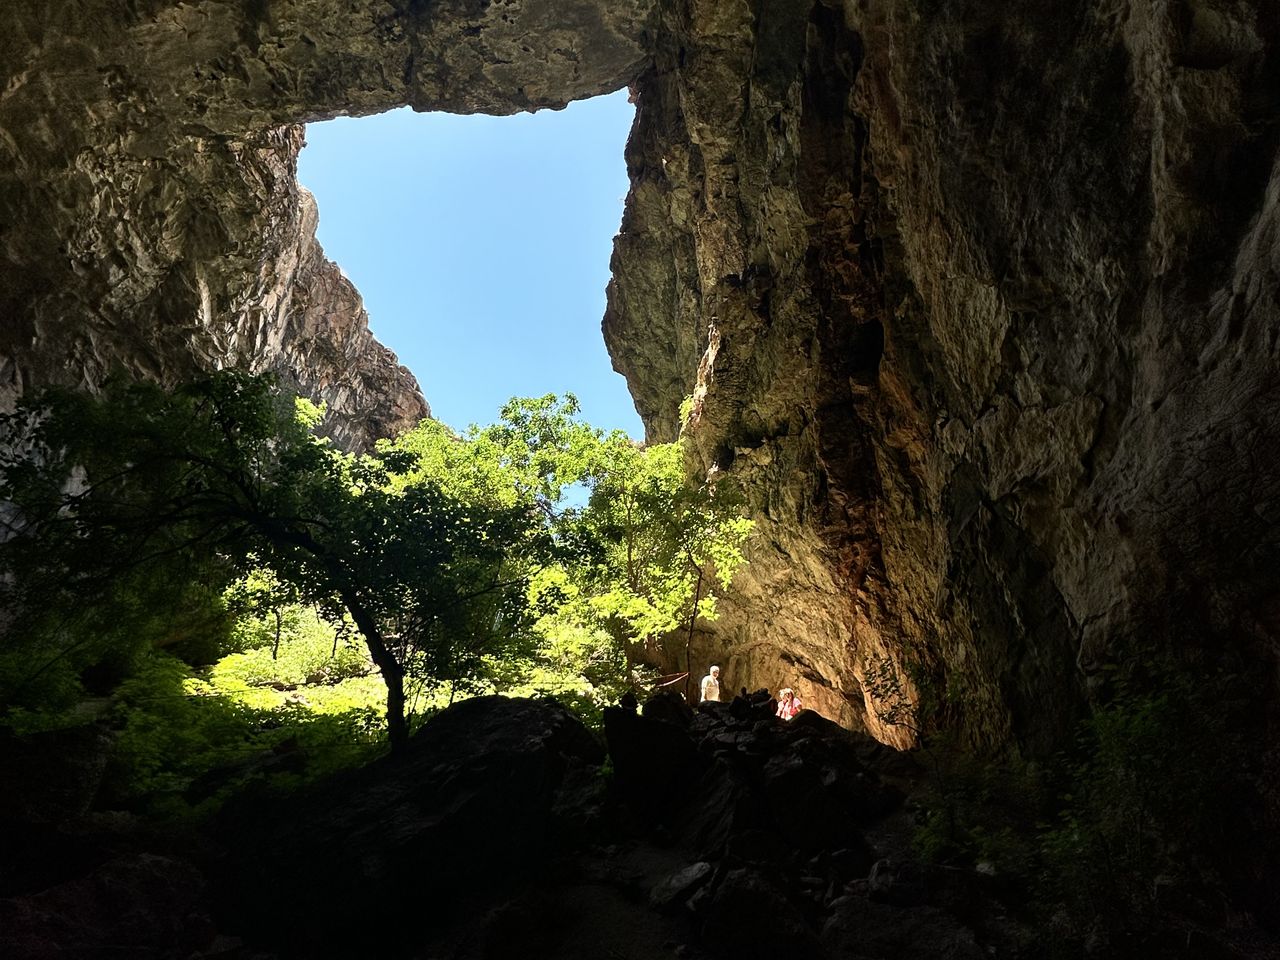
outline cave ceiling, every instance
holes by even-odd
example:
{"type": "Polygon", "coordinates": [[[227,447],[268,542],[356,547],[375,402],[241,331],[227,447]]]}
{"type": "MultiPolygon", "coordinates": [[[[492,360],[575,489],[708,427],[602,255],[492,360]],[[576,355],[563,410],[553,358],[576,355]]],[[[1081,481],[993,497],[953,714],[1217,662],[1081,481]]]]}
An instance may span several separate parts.
{"type": "Polygon", "coordinates": [[[415,379],[370,335],[360,297],[315,242],[316,205],[295,180],[304,122],[398,108],[503,114],[549,107],[620,88],[637,75],[646,55],[641,43],[650,4],[539,0],[500,2],[163,2],[9,2],[0,13],[0,154],[0,313],[0,400],[53,381],[93,386],[115,371],[165,381],[224,364],[275,370],[330,406],[329,431],[354,446],[413,422],[429,412],[415,379]]]}

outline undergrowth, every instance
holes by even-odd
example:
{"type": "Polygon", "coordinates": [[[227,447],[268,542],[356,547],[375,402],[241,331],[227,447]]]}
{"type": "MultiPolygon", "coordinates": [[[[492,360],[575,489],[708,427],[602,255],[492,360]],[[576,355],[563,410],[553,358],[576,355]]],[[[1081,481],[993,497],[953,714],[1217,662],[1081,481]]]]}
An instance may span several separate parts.
{"type": "Polygon", "coordinates": [[[194,676],[185,663],[159,653],[118,689],[110,720],[117,731],[100,805],[121,806],[162,819],[209,814],[233,794],[256,782],[285,790],[347,766],[363,763],[384,752],[383,714],[365,691],[345,691],[325,703],[285,699],[281,691],[243,689],[260,696],[238,695],[234,681],[223,686],[194,676]]]}
{"type": "Polygon", "coordinates": [[[1105,673],[1090,716],[1080,724],[1072,747],[1042,761],[979,759],[936,737],[926,745],[934,771],[919,817],[915,844],[922,856],[939,863],[977,866],[1020,882],[1028,911],[1058,928],[1069,941],[1129,945],[1162,928],[1173,914],[1215,924],[1227,923],[1224,905],[1249,884],[1249,837],[1256,835],[1258,718],[1252,715],[1251,683],[1240,672],[1223,666],[1205,669],[1145,651],[1105,673]]]}
{"type": "MultiPolygon", "coordinates": [[[[3,724],[18,735],[93,723],[111,732],[111,748],[97,807],[132,811],[157,820],[200,818],[217,810],[231,797],[246,790],[287,791],[344,768],[365,763],[386,753],[386,687],[357,636],[322,620],[315,611],[294,604],[240,611],[222,641],[225,654],[207,666],[197,666],[164,650],[145,649],[135,653],[126,677],[116,684],[109,697],[38,711],[10,708],[3,724]]],[[[510,696],[555,697],[590,727],[599,728],[603,706],[618,698],[628,675],[610,646],[587,632],[550,623],[540,645],[521,657],[486,658],[483,676],[463,688],[410,677],[406,686],[414,728],[460,697],[499,691],[510,696]]]]}

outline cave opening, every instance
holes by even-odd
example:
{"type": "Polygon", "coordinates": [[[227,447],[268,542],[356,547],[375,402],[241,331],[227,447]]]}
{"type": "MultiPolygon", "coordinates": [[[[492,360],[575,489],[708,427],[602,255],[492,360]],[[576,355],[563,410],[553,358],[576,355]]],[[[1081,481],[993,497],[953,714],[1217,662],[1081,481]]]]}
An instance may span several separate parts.
{"type": "Polygon", "coordinates": [[[309,125],[299,164],[299,182],[315,196],[319,212],[318,240],[363,297],[373,332],[417,378],[436,418],[457,429],[494,420],[500,406],[511,397],[574,393],[587,421],[639,437],[644,432],[622,377],[612,371],[600,330],[613,236],[617,233],[628,184],[623,151],[635,110],[623,91],[574,103],[562,110],[505,116],[414,113],[406,108],[370,117],[336,119],[309,125]]]}

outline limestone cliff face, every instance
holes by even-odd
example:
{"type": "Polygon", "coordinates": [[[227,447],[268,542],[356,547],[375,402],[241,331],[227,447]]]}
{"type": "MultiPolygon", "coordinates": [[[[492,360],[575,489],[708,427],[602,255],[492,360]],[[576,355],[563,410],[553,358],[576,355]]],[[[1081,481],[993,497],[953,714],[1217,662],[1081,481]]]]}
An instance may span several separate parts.
{"type": "Polygon", "coordinates": [[[1274,14],[1265,3],[1106,4],[767,3],[680,0],[666,5],[653,68],[638,81],[638,122],[627,154],[634,185],[615,255],[606,336],[655,438],[673,437],[680,397],[696,399],[688,424],[703,469],[724,469],[747,487],[760,528],[750,567],[702,659],[718,659],[731,686],[792,683],[822,709],[898,743],[911,739],[910,727],[881,721],[907,702],[945,698],[941,718],[979,743],[1047,748],[1067,734],[1093,672],[1116,644],[1139,640],[1252,656],[1274,668],[1277,645],[1278,341],[1280,51],[1274,14]]]}
{"type": "Polygon", "coordinates": [[[645,56],[639,42],[647,5],[621,2],[606,10],[584,0],[474,3],[201,0],[196,2],[90,0],[74,4],[16,0],[0,12],[0,400],[52,381],[93,386],[114,370],[167,382],[224,363],[278,371],[331,408],[330,431],[353,446],[428,414],[415,380],[370,336],[358,296],[314,242],[315,208],[295,183],[302,122],[411,104],[416,108],[504,113],[555,105],[624,85],[645,56]]]}
{"type": "Polygon", "coordinates": [[[265,323],[254,324],[254,352],[270,357],[283,374],[298,384],[298,390],[327,404],[326,430],[342,447],[360,447],[372,439],[391,436],[430,414],[412,374],[397,362],[396,356],[373,338],[361,297],[337,265],[327,259],[314,237],[317,213],[314,199],[302,190],[300,244],[287,252],[297,258],[287,288],[263,289],[256,303],[268,311],[265,323]],[[331,370],[329,377],[316,375],[331,370]]]}
{"type": "MultiPolygon", "coordinates": [[[[885,312],[883,245],[873,225],[882,201],[869,163],[866,121],[853,111],[853,94],[863,59],[862,42],[837,9],[814,3],[763,4],[690,2],[667,7],[654,67],[638,82],[638,115],[627,156],[634,184],[616,249],[605,333],[617,366],[626,373],[652,436],[669,440],[680,428],[675,415],[683,395],[694,396],[688,429],[703,469],[724,471],[747,490],[758,526],[750,560],[697,658],[721,662],[729,687],[795,686],[811,706],[848,724],[864,723],[886,741],[904,744],[912,739],[908,727],[884,724],[863,705],[876,691],[861,683],[867,663],[879,667],[894,690],[882,690],[881,712],[908,705],[915,695],[904,667],[901,606],[912,602],[887,583],[882,551],[882,488],[873,423],[879,403],[885,312]]],[[[906,423],[896,440],[903,459],[923,456],[926,439],[906,423]]]]}
{"type": "Polygon", "coordinates": [[[279,370],[332,405],[331,429],[351,446],[427,412],[415,383],[369,335],[358,296],[314,243],[315,208],[294,181],[301,122],[397,107],[500,113],[537,109],[632,84],[639,114],[626,155],[633,183],[615,253],[605,336],[654,439],[691,435],[696,469],[744,486],[758,525],[750,564],[695,656],[720,662],[729,687],[790,684],[823,712],[899,745],[912,741],[917,709],[982,745],[1050,749],[1067,735],[1097,667],[1133,639],[1251,658],[1274,672],[1280,625],[1274,577],[1280,521],[1280,169],[1280,25],[1264,0],[983,3],[927,0],[280,0],[87,0],[74,4],[13,0],[0,13],[0,387],[6,395],[50,381],[95,384],[116,367],[161,381],[227,363],[279,370]],[[684,396],[695,398],[687,424],[677,422],[684,396]]]}

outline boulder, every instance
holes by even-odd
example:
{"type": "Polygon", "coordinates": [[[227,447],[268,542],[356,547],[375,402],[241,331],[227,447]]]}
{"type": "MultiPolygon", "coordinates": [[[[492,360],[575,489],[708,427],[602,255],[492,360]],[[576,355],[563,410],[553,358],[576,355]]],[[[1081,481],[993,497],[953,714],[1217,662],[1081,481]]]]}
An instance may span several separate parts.
{"type": "Polygon", "coordinates": [[[0,768],[6,781],[23,784],[22,790],[0,789],[0,819],[34,823],[54,824],[67,821],[84,814],[93,802],[107,765],[112,735],[95,723],[20,736],[0,728],[0,768]]]}
{"type": "Polygon", "coordinates": [[[308,957],[395,954],[414,941],[420,924],[440,926],[458,901],[493,899],[544,866],[574,833],[555,813],[581,809],[566,793],[581,788],[579,771],[599,765],[604,753],[593,735],[557,702],[491,696],[462,701],[429,721],[412,740],[406,756],[381,761],[337,777],[298,797],[266,803],[247,799],[227,809],[220,822],[221,834],[233,851],[219,867],[224,911],[232,931],[277,947],[288,954],[308,957]]]}
{"type": "Polygon", "coordinates": [[[686,729],[693,720],[694,712],[680,693],[669,689],[657,693],[646,701],[641,712],[646,719],[664,721],[686,729]]]}
{"type": "Polygon", "coordinates": [[[832,957],[891,957],[895,960],[986,960],[986,952],[977,942],[973,933],[947,914],[930,907],[899,908],[849,895],[834,901],[821,935],[822,942],[832,957]]]}
{"type": "Polygon", "coordinates": [[[653,906],[664,909],[683,903],[688,897],[711,877],[714,871],[712,864],[706,861],[698,861],[673,873],[652,888],[648,899],[653,906]]]}
{"type": "Polygon", "coordinates": [[[707,762],[699,754],[684,725],[615,707],[604,709],[604,731],[614,771],[614,783],[618,796],[644,823],[662,822],[687,800],[707,766],[707,762]]]}
{"type": "Polygon", "coordinates": [[[923,868],[913,861],[894,861],[888,858],[879,860],[872,865],[868,878],[869,896],[875,901],[902,906],[912,906],[924,903],[928,894],[923,868]]]}
{"type": "Polygon", "coordinates": [[[147,958],[185,958],[214,942],[215,932],[206,900],[204,878],[194,866],[182,860],[149,854],[136,854],[113,859],[81,876],[32,895],[0,901],[0,955],[8,960],[93,960],[110,957],[147,958]]]}
{"type": "Polygon", "coordinates": [[[703,936],[707,947],[722,956],[742,957],[796,956],[816,959],[824,956],[823,948],[800,910],[792,903],[784,889],[764,874],[751,869],[736,869],[728,872],[706,906],[703,936]]]}

